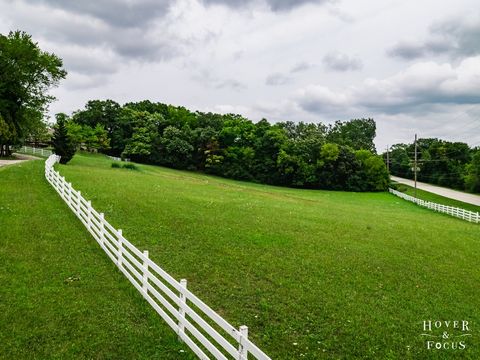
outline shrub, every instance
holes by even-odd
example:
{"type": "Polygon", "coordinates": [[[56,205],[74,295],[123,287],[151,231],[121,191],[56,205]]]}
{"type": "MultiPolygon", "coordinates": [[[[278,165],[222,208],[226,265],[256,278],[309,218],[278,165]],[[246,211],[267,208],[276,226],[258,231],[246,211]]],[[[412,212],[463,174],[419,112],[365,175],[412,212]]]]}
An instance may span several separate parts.
{"type": "Polygon", "coordinates": [[[131,163],[127,163],[123,165],[123,168],[133,170],[138,170],[137,166],[131,163]]]}
{"type": "Polygon", "coordinates": [[[113,168],[121,168],[121,164],[117,163],[112,163],[111,166],[113,168]]]}

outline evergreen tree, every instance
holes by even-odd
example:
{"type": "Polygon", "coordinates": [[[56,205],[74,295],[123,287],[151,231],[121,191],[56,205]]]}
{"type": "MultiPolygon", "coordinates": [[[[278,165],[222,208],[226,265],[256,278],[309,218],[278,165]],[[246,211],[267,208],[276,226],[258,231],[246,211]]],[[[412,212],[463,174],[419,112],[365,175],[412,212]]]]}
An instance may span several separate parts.
{"type": "MultiPolygon", "coordinates": [[[[61,156],[60,163],[65,164],[69,162],[75,154],[76,148],[75,144],[72,139],[68,133],[66,125],[64,116],[57,116],[57,124],[55,128],[54,135],[52,141],[55,154],[61,156]]],[[[61,113],[56,115],[62,115],[61,113]]]]}

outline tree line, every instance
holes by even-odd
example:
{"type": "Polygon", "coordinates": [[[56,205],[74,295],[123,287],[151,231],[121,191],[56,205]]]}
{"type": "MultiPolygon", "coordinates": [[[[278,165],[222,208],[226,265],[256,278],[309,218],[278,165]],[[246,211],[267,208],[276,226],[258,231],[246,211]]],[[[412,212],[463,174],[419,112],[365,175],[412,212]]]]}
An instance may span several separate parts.
{"type": "MultiPolygon", "coordinates": [[[[480,191],[480,147],[470,148],[467,143],[457,142],[451,142],[435,138],[425,138],[417,140],[417,177],[418,181],[426,182],[456,189],[479,193],[480,191]]],[[[415,143],[405,144],[394,144],[390,149],[389,155],[390,163],[390,171],[392,175],[413,179],[414,177],[414,163],[415,143]]],[[[386,153],[383,153],[384,159],[386,160],[386,153]]]]}
{"type": "Polygon", "coordinates": [[[306,188],[354,191],[381,191],[386,190],[389,180],[385,165],[381,157],[376,155],[373,141],[376,133],[376,125],[373,119],[355,119],[344,122],[338,121],[332,125],[285,122],[270,124],[265,118],[256,123],[239,115],[193,112],[183,107],[145,101],[128,103],[122,106],[112,100],[90,100],[84,109],[76,111],[70,116],[57,113],[57,120],[65,122],[70,136],[78,146],[88,150],[98,151],[109,155],[129,158],[136,162],[159,165],[180,169],[193,170],[235,179],[245,180],[268,184],[306,188]]]}
{"type": "Polygon", "coordinates": [[[116,156],[128,157],[138,162],[167,166],[179,169],[195,170],[226,177],[269,184],[307,188],[329,189],[355,191],[381,191],[386,189],[389,178],[381,157],[376,155],[373,141],[376,130],[374,119],[356,119],[331,125],[286,122],[273,124],[264,119],[255,123],[239,115],[193,112],[183,107],[145,101],[121,105],[111,100],[93,100],[88,102],[84,109],[74,112],[71,116],[56,114],[57,124],[53,140],[43,119],[49,104],[55,98],[47,93],[49,89],[56,86],[67,75],[61,59],[55,55],[41,50],[28,33],[16,31],[5,35],[0,34],[0,156],[9,156],[13,146],[30,141],[35,144],[49,142],[62,157],[62,162],[68,162],[76,150],[97,151],[116,156]]]}

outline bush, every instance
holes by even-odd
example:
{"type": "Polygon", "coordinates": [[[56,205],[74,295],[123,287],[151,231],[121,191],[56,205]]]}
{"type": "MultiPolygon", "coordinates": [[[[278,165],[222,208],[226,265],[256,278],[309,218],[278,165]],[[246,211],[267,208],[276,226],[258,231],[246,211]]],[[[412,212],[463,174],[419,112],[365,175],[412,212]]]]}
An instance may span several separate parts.
{"type": "Polygon", "coordinates": [[[121,164],[117,163],[112,163],[111,166],[113,168],[121,168],[121,164]]]}
{"type": "Polygon", "coordinates": [[[138,170],[137,166],[131,163],[127,163],[123,165],[123,168],[133,170],[138,170]]]}

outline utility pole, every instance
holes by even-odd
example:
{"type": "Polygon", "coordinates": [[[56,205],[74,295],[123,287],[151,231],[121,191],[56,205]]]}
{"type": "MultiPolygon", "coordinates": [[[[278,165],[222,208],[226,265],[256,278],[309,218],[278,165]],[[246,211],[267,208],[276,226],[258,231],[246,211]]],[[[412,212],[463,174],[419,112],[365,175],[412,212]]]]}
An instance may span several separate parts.
{"type": "Polygon", "coordinates": [[[415,184],[414,195],[415,199],[417,196],[417,134],[415,134],[415,145],[414,170],[414,178],[415,184]]]}
{"type": "Polygon", "coordinates": [[[387,143],[387,152],[386,156],[387,155],[386,159],[387,163],[386,166],[387,164],[387,172],[390,173],[389,170],[389,146],[387,143]]]}

